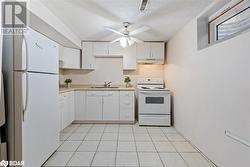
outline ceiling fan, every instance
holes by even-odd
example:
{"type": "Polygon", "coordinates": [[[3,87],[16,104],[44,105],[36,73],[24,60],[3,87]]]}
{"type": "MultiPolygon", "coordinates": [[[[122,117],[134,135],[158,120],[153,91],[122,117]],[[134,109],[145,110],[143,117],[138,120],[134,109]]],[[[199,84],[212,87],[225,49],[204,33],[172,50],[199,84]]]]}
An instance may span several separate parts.
{"type": "Polygon", "coordinates": [[[121,46],[123,47],[127,47],[128,45],[130,46],[134,44],[136,41],[136,43],[140,43],[143,42],[143,41],[137,38],[136,38],[132,36],[149,30],[151,28],[147,26],[143,26],[137,29],[130,32],[128,29],[128,28],[131,24],[128,22],[124,22],[123,24],[124,28],[124,30],[125,31],[121,32],[110,27],[105,27],[106,29],[115,33],[121,35],[121,37],[116,39],[111,42],[112,43],[114,43],[120,41],[121,46]]]}

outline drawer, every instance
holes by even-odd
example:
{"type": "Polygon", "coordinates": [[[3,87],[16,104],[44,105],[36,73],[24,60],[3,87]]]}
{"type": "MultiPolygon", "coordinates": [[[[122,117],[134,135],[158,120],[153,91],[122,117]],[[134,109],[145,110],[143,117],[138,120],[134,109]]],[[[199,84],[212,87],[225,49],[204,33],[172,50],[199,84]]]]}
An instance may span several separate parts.
{"type": "Polygon", "coordinates": [[[62,93],[61,95],[60,93],[59,100],[60,101],[64,101],[65,98],[66,100],[67,94],[66,93],[62,93]]]}
{"type": "Polygon", "coordinates": [[[105,91],[103,94],[103,96],[114,96],[119,97],[119,92],[117,91],[105,91]]]}
{"type": "Polygon", "coordinates": [[[126,103],[127,104],[129,102],[133,104],[134,102],[135,95],[133,91],[129,92],[125,92],[121,91],[120,94],[120,101],[126,103]]]}
{"type": "Polygon", "coordinates": [[[106,93],[105,92],[101,91],[87,91],[87,96],[102,96],[106,93]]]}
{"type": "Polygon", "coordinates": [[[125,98],[130,98],[128,97],[132,98],[130,97],[134,98],[134,91],[120,91],[120,97],[125,98]]]}
{"type": "Polygon", "coordinates": [[[165,126],[171,126],[171,120],[170,115],[139,115],[139,125],[150,125],[165,126]]]}

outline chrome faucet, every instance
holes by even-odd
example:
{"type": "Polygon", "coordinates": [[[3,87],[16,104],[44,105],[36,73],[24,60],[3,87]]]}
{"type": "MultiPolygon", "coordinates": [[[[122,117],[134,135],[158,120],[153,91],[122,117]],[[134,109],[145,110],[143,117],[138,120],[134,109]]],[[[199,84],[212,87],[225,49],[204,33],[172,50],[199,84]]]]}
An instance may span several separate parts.
{"type": "Polygon", "coordinates": [[[109,83],[105,82],[104,85],[104,87],[111,87],[111,83],[113,82],[107,82],[109,83]]]}

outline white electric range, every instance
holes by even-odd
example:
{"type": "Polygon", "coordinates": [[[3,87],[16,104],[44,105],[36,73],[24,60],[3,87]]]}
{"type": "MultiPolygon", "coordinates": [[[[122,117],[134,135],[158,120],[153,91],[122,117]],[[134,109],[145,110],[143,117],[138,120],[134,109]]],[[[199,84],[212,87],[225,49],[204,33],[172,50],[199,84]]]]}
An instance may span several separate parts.
{"type": "Polygon", "coordinates": [[[138,95],[138,113],[139,125],[144,125],[165,126],[171,126],[171,109],[170,111],[171,103],[171,94],[169,89],[165,88],[164,81],[164,80],[157,78],[145,78],[141,79],[138,79],[137,83],[138,95]]]}

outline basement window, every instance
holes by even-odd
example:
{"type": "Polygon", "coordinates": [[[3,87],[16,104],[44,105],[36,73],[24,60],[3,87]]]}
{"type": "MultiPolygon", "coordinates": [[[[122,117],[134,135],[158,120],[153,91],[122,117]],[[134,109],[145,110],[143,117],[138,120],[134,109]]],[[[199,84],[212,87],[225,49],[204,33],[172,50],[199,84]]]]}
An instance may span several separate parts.
{"type": "Polygon", "coordinates": [[[235,36],[244,31],[248,30],[250,27],[250,0],[234,0],[227,4],[209,18],[208,27],[208,43],[210,44],[219,41],[223,41],[230,38],[235,36]]]}

